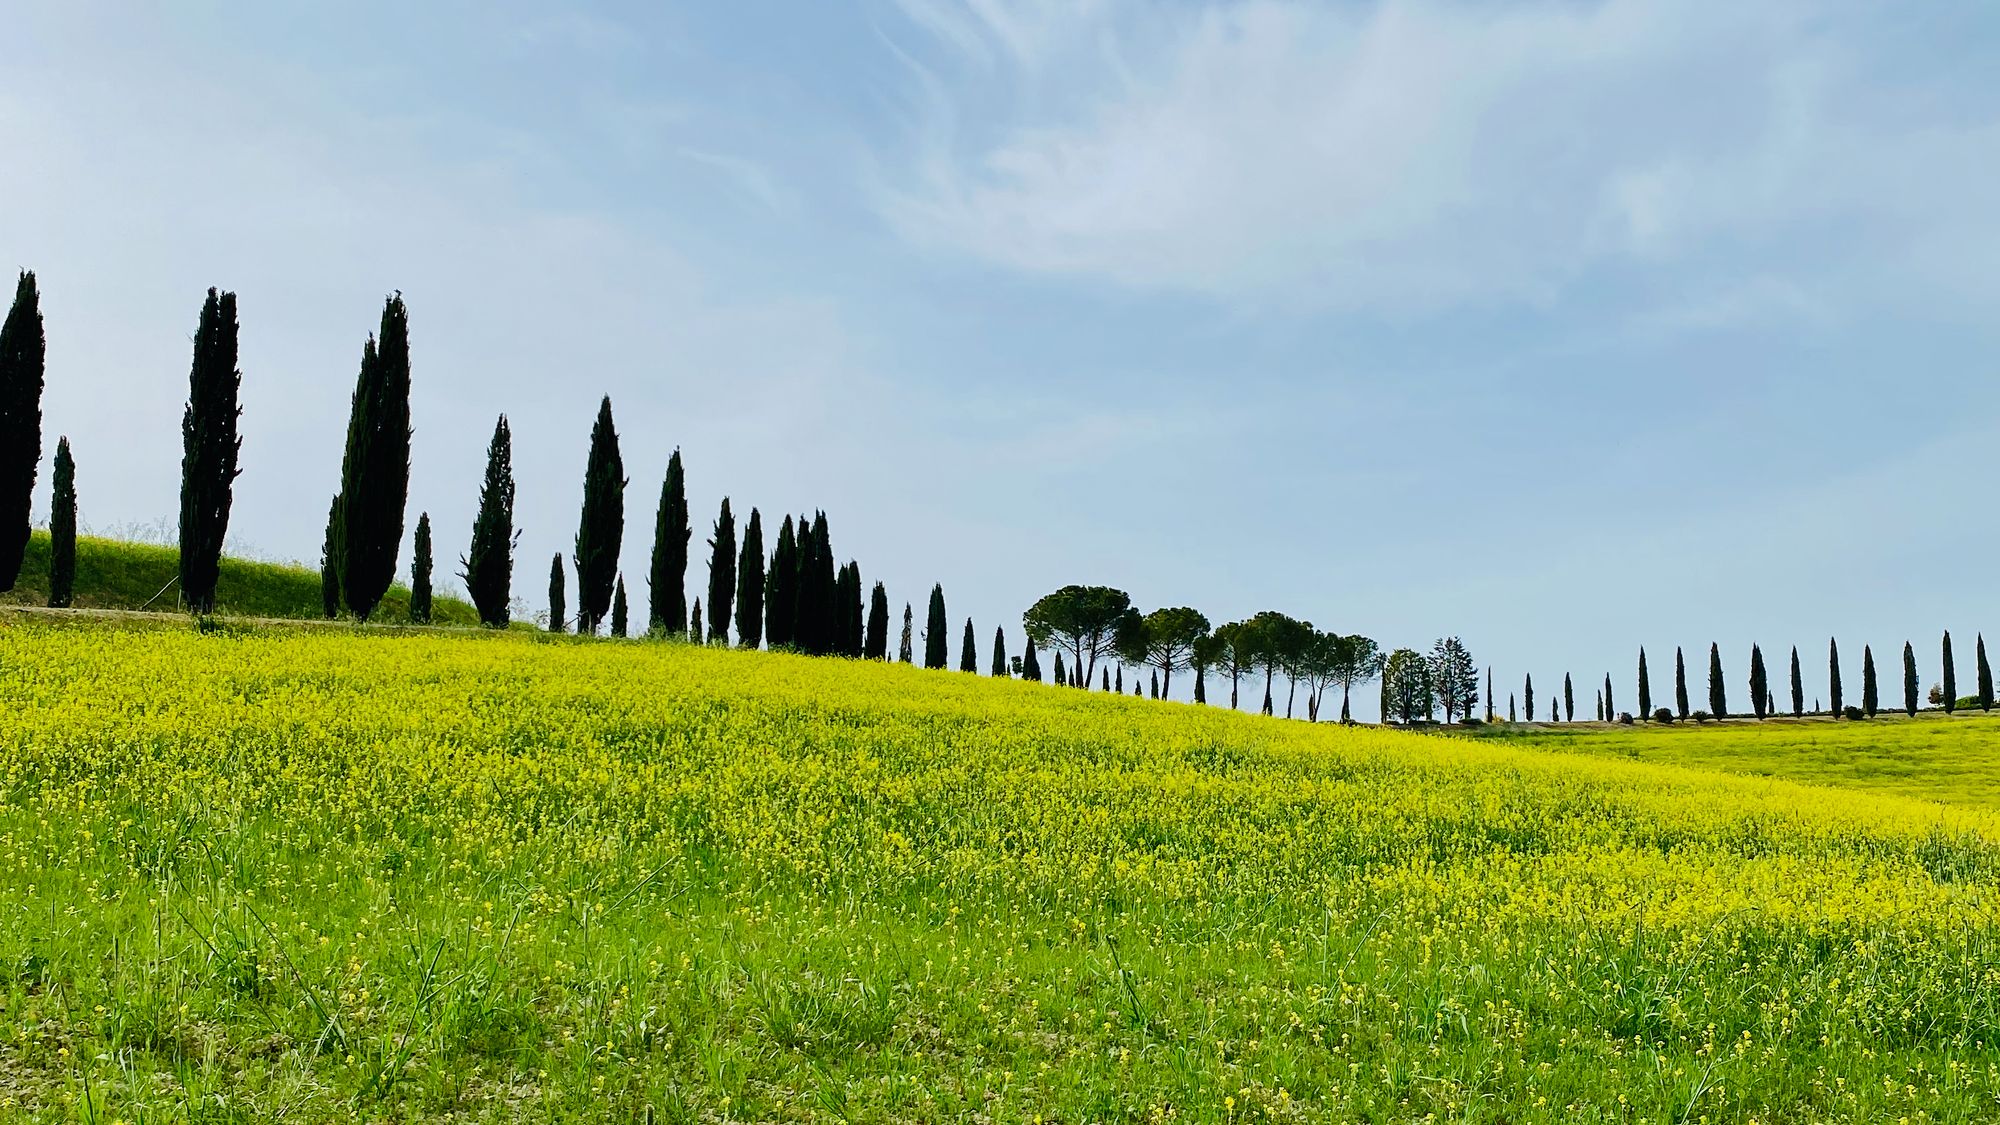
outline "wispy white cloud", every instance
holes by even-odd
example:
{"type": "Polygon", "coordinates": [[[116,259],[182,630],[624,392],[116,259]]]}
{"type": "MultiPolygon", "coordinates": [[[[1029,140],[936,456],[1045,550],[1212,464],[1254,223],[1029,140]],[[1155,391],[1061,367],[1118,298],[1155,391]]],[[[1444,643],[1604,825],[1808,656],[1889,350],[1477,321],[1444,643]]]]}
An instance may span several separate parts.
{"type": "Polygon", "coordinates": [[[788,214],[795,208],[791,195],[781,187],[775,177],[762,165],[752,160],[684,146],[677,150],[681,157],[721,172],[743,193],[774,213],[788,214]]]}

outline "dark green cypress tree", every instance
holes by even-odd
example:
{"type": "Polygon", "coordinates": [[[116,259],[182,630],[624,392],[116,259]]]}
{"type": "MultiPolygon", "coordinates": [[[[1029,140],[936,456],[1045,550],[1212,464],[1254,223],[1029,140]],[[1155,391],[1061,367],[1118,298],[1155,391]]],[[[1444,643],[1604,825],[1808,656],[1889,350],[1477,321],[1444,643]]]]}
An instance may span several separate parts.
{"type": "Polygon", "coordinates": [[[1716,720],[1721,721],[1727,717],[1726,687],[1724,681],[1718,646],[1712,642],[1710,657],[1709,684],[1709,696],[1710,710],[1716,720]]]}
{"type": "MultiPolygon", "coordinates": [[[[1112,688],[1110,673],[1109,669],[1102,669],[1103,673],[1100,688],[1100,690],[1106,693],[1111,692],[1112,688]]],[[[1266,713],[1269,713],[1268,707],[1270,703],[1269,693],[1267,689],[1266,706],[1266,713]]]]}
{"type": "Polygon", "coordinates": [[[616,580],[611,608],[611,635],[617,638],[627,638],[629,631],[629,607],[621,572],[616,580]]]}
{"type": "Polygon", "coordinates": [[[1683,652],[1677,645],[1675,659],[1675,688],[1677,717],[1682,721],[1686,721],[1690,714],[1690,709],[1683,652]]]}
{"type": "Polygon", "coordinates": [[[549,612],[548,632],[559,633],[564,631],[567,618],[567,609],[565,595],[565,574],[561,556],[559,552],[553,557],[548,590],[549,612]]]}
{"type": "Polygon", "coordinates": [[[678,632],[688,615],[685,588],[685,576],[691,530],[680,451],[676,448],[670,457],[656,510],[655,538],[649,571],[649,631],[663,635],[678,632]]]}
{"type": "Polygon", "coordinates": [[[1942,707],[1947,714],[1955,713],[1957,693],[1954,656],[1950,634],[1948,630],[1943,633],[1942,646],[1942,707]]]}
{"type": "Polygon", "coordinates": [[[409,611],[411,622],[421,625],[427,624],[431,621],[433,593],[432,577],[433,565],[431,528],[427,512],[421,514],[414,535],[412,580],[409,611]]]}
{"type": "Polygon", "coordinates": [[[1843,717],[1843,689],[1837,638],[1829,638],[1829,692],[1830,714],[1837,720],[1843,717]]]}
{"type": "Polygon", "coordinates": [[[1906,642],[1903,657],[1903,671],[1905,708],[1906,714],[1913,717],[1918,709],[1920,688],[1913,648],[1910,643],[1906,642]]]}
{"type": "Polygon", "coordinates": [[[577,573],[577,632],[595,635],[609,608],[622,547],[624,472],[610,401],[607,395],[602,399],[592,430],[573,560],[577,573]]]}
{"type": "Polygon", "coordinates": [[[911,665],[914,660],[913,635],[913,612],[911,604],[906,601],[899,641],[898,662],[911,665]]]}
{"type": "Polygon", "coordinates": [[[1611,678],[1607,673],[1604,679],[1603,691],[1604,719],[1609,721],[1615,718],[1615,706],[1613,699],[1611,678]]]}
{"type": "Polygon", "coordinates": [[[399,293],[386,300],[378,335],[367,342],[351,406],[340,497],[339,582],[348,610],[365,622],[386,592],[396,573],[408,493],[411,438],[410,403],[411,380],[407,310],[399,293]]]}
{"type": "Polygon", "coordinates": [[[1794,717],[1799,718],[1803,716],[1805,709],[1801,668],[1796,646],[1792,647],[1790,658],[1790,682],[1794,717]]]}
{"type": "Polygon", "coordinates": [[[737,587],[736,564],[738,553],[734,520],[728,497],[723,497],[709,543],[711,552],[708,598],[709,643],[728,644],[733,598],[737,587]]]}
{"type": "Polygon", "coordinates": [[[1993,678],[1984,647],[1983,633],[1978,635],[1976,647],[1978,699],[1982,711],[1990,711],[1994,703],[1993,678]]]}
{"type": "Polygon", "coordinates": [[[1058,685],[1067,686],[1069,682],[1068,673],[1064,665],[1062,653],[1058,650],[1055,655],[1053,671],[1053,682],[1058,685]]]}
{"type": "Polygon", "coordinates": [[[852,597],[842,599],[843,612],[848,616],[845,632],[849,641],[849,647],[846,653],[849,657],[857,659],[864,657],[866,640],[865,621],[866,610],[863,581],[857,560],[849,564],[853,572],[852,597]]]}
{"type": "Polygon", "coordinates": [[[46,343],[35,274],[25,270],[18,276],[16,294],[5,321],[0,323],[0,593],[12,590],[17,582],[31,534],[31,505],[41,449],[41,405],[46,363],[46,343]]]}
{"type": "Polygon", "coordinates": [[[1027,638],[1024,642],[1023,667],[1022,678],[1029,681],[1039,683],[1042,679],[1042,672],[1039,662],[1037,650],[1032,638],[1027,638]]]}
{"type": "Polygon", "coordinates": [[[1572,684],[1572,678],[1569,673],[1565,673],[1563,685],[1563,694],[1562,701],[1564,708],[1564,716],[1567,721],[1574,722],[1576,714],[1572,684]]]}
{"type": "Polygon", "coordinates": [[[703,618],[701,610],[700,598],[696,597],[691,607],[688,625],[687,638],[690,643],[697,644],[702,643],[704,631],[703,618]]]}
{"type": "Polygon", "coordinates": [[[736,606],[737,637],[740,648],[755,649],[761,645],[763,633],[765,576],[764,567],[765,560],[760,512],[754,506],[744,530],[737,574],[738,584],[736,606]]]}
{"type": "Polygon", "coordinates": [[[858,657],[862,651],[863,638],[855,627],[859,623],[855,620],[861,596],[860,576],[857,563],[852,561],[839,567],[835,581],[833,631],[830,649],[833,654],[844,657],[858,657]],[[852,613],[849,605],[857,607],[852,613]]]}
{"type": "Polygon", "coordinates": [[[323,614],[326,619],[331,620],[339,617],[341,602],[338,565],[340,532],[339,528],[340,500],[337,494],[331,501],[324,537],[321,564],[321,589],[323,614]]]}
{"type": "MultiPolygon", "coordinates": [[[[1530,721],[1533,721],[1536,714],[1535,707],[1535,697],[1531,674],[1527,674],[1524,678],[1524,687],[1523,691],[1524,709],[1530,721]]],[[[1387,685],[1385,676],[1383,682],[1384,697],[1386,700],[1387,685]]],[[[1385,707],[1384,714],[1384,721],[1387,722],[1387,712],[1385,707]]]]}
{"type": "Polygon", "coordinates": [[[967,618],[962,638],[959,670],[966,673],[977,674],[977,659],[974,627],[972,619],[967,618]]]}
{"type": "Polygon", "coordinates": [[[798,595],[799,549],[792,518],[789,514],[784,517],[766,576],[764,607],[766,619],[765,637],[772,649],[794,647],[798,595]]]}
{"type": "Polygon", "coordinates": [[[818,656],[832,653],[839,607],[835,596],[836,570],[825,513],[816,510],[813,528],[815,552],[812,580],[813,597],[811,609],[813,613],[812,634],[815,647],[811,650],[818,656]]]}
{"type": "Polygon", "coordinates": [[[871,592],[865,632],[863,656],[869,660],[883,661],[887,659],[889,608],[884,584],[878,581],[874,584],[871,592]]]}
{"type": "Polygon", "coordinates": [[[1879,696],[1876,670],[1872,655],[1872,647],[1864,644],[1863,685],[1863,712],[1869,719],[1875,717],[1879,709],[1879,696]]]}
{"type": "Polygon", "coordinates": [[[511,470],[511,434],[506,416],[501,414],[488,447],[486,467],[468,553],[460,558],[460,575],[483,624],[492,628],[504,628],[509,624],[513,551],[519,539],[513,527],[515,484],[511,470]]]}
{"type": "Polygon", "coordinates": [[[821,615],[814,602],[817,595],[818,549],[812,522],[802,514],[798,521],[796,572],[794,580],[792,643],[801,652],[810,655],[823,655],[814,632],[821,615]]]}
{"type": "Polygon", "coordinates": [[[74,464],[67,436],[59,438],[53,466],[48,605],[52,608],[67,608],[72,604],[76,565],[76,495],[74,481],[74,464]]]}
{"type": "Polygon", "coordinates": [[[1004,628],[996,627],[993,645],[992,675],[996,677],[1008,677],[1010,673],[1005,650],[1004,628]]]}
{"type": "Polygon", "coordinates": [[[1766,717],[1769,694],[1767,674],[1760,647],[1753,643],[1749,684],[1752,697],[1753,713],[1760,722],[1766,717]]]}
{"type": "Polygon", "coordinates": [[[213,611],[220,556],[227,530],[240,443],[237,432],[241,372],[237,369],[238,333],[235,295],[210,288],[204,305],[195,340],[189,392],[183,419],[183,455],[179,542],[179,576],[182,602],[194,613],[205,614],[213,611]]]}
{"type": "Polygon", "coordinates": [[[928,669],[942,669],[948,666],[948,628],[945,603],[940,583],[931,592],[925,632],[925,652],[924,667],[928,669]]]}
{"type": "Polygon", "coordinates": [[[1596,712],[1596,721],[1603,722],[1606,718],[1605,703],[1601,689],[1597,694],[1595,702],[1596,712]]]}
{"type": "Polygon", "coordinates": [[[1650,720],[1653,710],[1652,705],[1650,683],[1645,651],[1642,646],[1639,652],[1638,683],[1638,717],[1643,721],[1650,720]]]}
{"type": "Polygon", "coordinates": [[[1149,698],[1157,701],[1160,697],[1160,688],[1158,672],[1156,670],[1149,672],[1149,698]]]}

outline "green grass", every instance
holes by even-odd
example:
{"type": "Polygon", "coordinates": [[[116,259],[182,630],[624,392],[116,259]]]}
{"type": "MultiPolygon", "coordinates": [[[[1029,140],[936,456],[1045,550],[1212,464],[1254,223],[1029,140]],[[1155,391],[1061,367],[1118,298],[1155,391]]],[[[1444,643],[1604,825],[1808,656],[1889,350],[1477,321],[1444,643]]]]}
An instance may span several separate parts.
{"type": "Polygon", "coordinates": [[[2000,713],[1920,711],[1914,718],[1897,711],[1859,722],[1822,718],[1732,719],[1722,723],[1548,724],[1497,724],[1475,729],[1480,738],[1562,752],[1623,758],[1853,788],[1966,805],[2000,808],[2000,713]]]}
{"type": "MultiPolygon", "coordinates": [[[[164,589],[178,574],[178,548],[79,536],[73,606],[80,609],[137,610],[146,607],[172,612],[179,605],[174,589],[164,589]]],[[[322,618],[320,577],[316,569],[225,557],[220,561],[216,611],[222,615],[298,619],[322,618]]],[[[31,537],[15,589],[0,595],[0,605],[46,606],[48,598],[49,536],[39,529],[31,537]]],[[[459,598],[441,595],[433,597],[432,624],[474,626],[480,622],[473,606],[459,598]]],[[[392,587],[370,620],[382,623],[408,622],[409,590],[400,584],[392,587]]]]}

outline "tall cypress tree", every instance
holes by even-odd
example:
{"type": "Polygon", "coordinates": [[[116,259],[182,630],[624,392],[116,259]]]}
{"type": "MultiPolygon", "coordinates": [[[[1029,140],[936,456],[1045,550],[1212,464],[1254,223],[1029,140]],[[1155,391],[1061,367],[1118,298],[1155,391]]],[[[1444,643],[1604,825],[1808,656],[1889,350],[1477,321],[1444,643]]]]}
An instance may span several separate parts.
{"type": "Polygon", "coordinates": [[[845,632],[849,641],[849,648],[845,654],[856,659],[864,657],[866,637],[865,606],[861,573],[857,561],[849,563],[853,574],[851,597],[842,598],[842,610],[848,617],[845,632]]]}
{"type": "Polygon", "coordinates": [[[76,495],[74,483],[74,463],[66,436],[59,438],[53,466],[48,605],[52,608],[67,608],[72,604],[76,564],[76,495]]]}
{"type": "Polygon", "coordinates": [[[483,624],[492,628],[504,628],[509,624],[513,552],[519,538],[513,527],[515,485],[511,469],[511,433],[504,413],[498,419],[487,452],[487,462],[469,549],[460,559],[460,575],[483,624]]]}
{"type": "Polygon", "coordinates": [[[793,646],[798,594],[798,544],[791,515],[787,514],[782,521],[777,540],[765,578],[764,608],[766,619],[765,638],[773,650],[793,646]]]}
{"type": "Polygon", "coordinates": [[[692,604],[687,629],[687,640],[694,645],[702,643],[704,632],[703,615],[701,609],[701,599],[697,596],[692,604]]]}
{"type": "Polygon", "coordinates": [[[1709,683],[1709,697],[1710,709],[1716,720],[1721,721],[1727,717],[1726,689],[1723,677],[1718,645],[1712,642],[1710,656],[1709,683]]]}
{"type": "Polygon", "coordinates": [[[1596,711],[1595,716],[1597,721],[1601,722],[1605,721],[1606,716],[1605,702],[1601,688],[1596,697],[1595,702],[1596,711]]]}
{"type": "Polygon", "coordinates": [[[821,616],[814,604],[817,588],[818,550],[811,520],[801,514],[798,523],[796,570],[793,583],[794,593],[792,600],[793,611],[792,642],[798,650],[809,655],[822,655],[813,632],[821,616]]]}
{"type": "Polygon", "coordinates": [[[410,409],[411,378],[407,310],[399,293],[386,300],[378,335],[367,342],[352,400],[340,495],[339,584],[348,608],[358,619],[367,620],[393,581],[403,532],[408,490],[411,440],[410,409]]]}
{"type": "Polygon", "coordinates": [[[886,660],[887,654],[889,612],[885,586],[879,581],[874,584],[871,592],[865,633],[863,654],[866,659],[881,661],[886,660]]]}
{"type": "Polygon", "coordinates": [[[1604,720],[1609,721],[1615,718],[1615,706],[1613,699],[1611,678],[1607,672],[1604,681],[1603,690],[1604,720]]]}
{"type": "Polygon", "coordinates": [[[1053,669],[1054,677],[1053,682],[1059,685],[1067,686],[1069,681],[1067,673],[1060,650],[1056,650],[1053,669]]]}
{"type": "MultiPolygon", "coordinates": [[[[1031,637],[1024,639],[1024,648],[1022,668],[1022,679],[1039,683],[1042,679],[1042,673],[1035,644],[1031,637]]],[[[1200,685],[1201,678],[1198,670],[1197,684],[1200,685]]]]}
{"type": "Polygon", "coordinates": [[[913,612],[911,604],[906,601],[900,636],[898,657],[899,663],[912,664],[914,659],[913,642],[913,612]]]}
{"type": "Polygon", "coordinates": [[[813,580],[815,617],[814,634],[817,639],[819,654],[826,654],[832,651],[836,617],[840,610],[835,596],[836,570],[826,517],[823,511],[815,510],[814,535],[817,551],[813,580]]]}
{"type": "Polygon", "coordinates": [[[1763,720],[1766,716],[1769,691],[1767,674],[1760,647],[1753,643],[1749,684],[1752,697],[1753,713],[1758,720],[1763,720]]]}
{"type": "Polygon", "coordinates": [[[1687,720],[1690,714],[1690,709],[1683,652],[1677,645],[1675,657],[1675,689],[1677,718],[1683,721],[1687,720]]]}
{"type": "MultiPolygon", "coordinates": [[[[1529,716],[1529,721],[1533,721],[1536,714],[1534,703],[1535,699],[1531,673],[1524,676],[1523,700],[1525,713],[1529,716]]],[[[1383,677],[1383,697],[1386,702],[1387,688],[1386,677],[1383,677]]],[[[1386,723],[1388,714],[1385,703],[1384,717],[1386,723]]]]}
{"type": "Polygon", "coordinates": [[[685,588],[685,576],[691,531],[681,456],[677,447],[670,457],[656,510],[655,537],[649,573],[649,631],[662,634],[679,632],[688,615],[685,588]]]}
{"type": "Polygon", "coordinates": [[[743,534],[737,577],[736,617],[738,644],[745,649],[756,649],[761,645],[764,615],[765,563],[760,512],[754,506],[743,534]]]}
{"type": "Polygon", "coordinates": [[[629,606],[621,572],[616,580],[611,608],[611,635],[617,638],[627,638],[629,631],[629,606]]]}
{"type": "Polygon", "coordinates": [[[548,588],[549,616],[548,630],[553,633],[564,632],[567,613],[565,594],[565,574],[561,555],[558,553],[553,556],[548,588]]]}
{"type": "Polygon", "coordinates": [[[737,586],[736,563],[738,552],[734,520],[728,497],[723,497],[709,544],[712,551],[708,595],[709,643],[728,644],[732,605],[737,586]]]}
{"type": "Polygon", "coordinates": [[[1983,633],[1978,635],[1976,647],[1978,700],[1982,711],[1990,711],[1994,703],[1993,678],[1984,647],[1983,633]]]}
{"type": "Polygon", "coordinates": [[[573,559],[577,572],[577,632],[595,635],[610,605],[622,547],[624,471],[609,395],[603,397],[593,426],[586,468],[581,509],[573,559]]]}
{"type": "Polygon", "coordinates": [[[1942,646],[1942,707],[1947,714],[1955,713],[1957,693],[1954,656],[1950,634],[1948,630],[1943,633],[1942,646]]]}
{"type": "Polygon", "coordinates": [[[1803,716],[1805,710],[1801,669],[1797,649],[1793,645],[1790,658],[1790,682],[1794,717],[1798,718],[1803,716]]]}
{"type": "Polygon", "coordinates": [[[25,270],[18,276],[16,294],[5,321],[0,323],[0,593],[14,589],[31,535],[31,505],[41,449],[41,399],[45,378],[46,344],[35,274],[25,270]]]}
{"type": "Polygon", "coordinates": [[[1843,718],[1843,689],[1837,638],[1829,638],[1829,694],[1830,712],[1836,720],[1843,718]]]}
{"type": "Polygon", "coordinates": [[[1575,712],[1574,697],[1571,674],[1565,673],[1563,685],[1563,693],[1562,700],[1564,707],[1564,715],[1569,722],[1575,722],[1575,712]]]}
{"type": "Polygon", "coordinates": [[[433,565],[431,528],[426,511],[421,514],[414,535],[411,593],[409,604],[410,620],[417,625],[427,624],[431,621],[433,593],[432,577],[433,565]]]}
{"type": "Polygon", "coordinates": [[[1645,652],[1642,646],[1639,652],[1638,683],[1638,714],[1641,721],[1650,720],[1653,711],[1651,697],[1650,682],[1645,652]]]}
{"type": "Polygon", "coordinates": [[[179,543],[179,571],[181,598],[192,612],[204,614],[213,610],[220,555],[227,531],[240,442],[237,433],[239,409],[238,330],[235,295],[210,288],[201,314],[194,346],[189,395],[183,418],[183,453],[179,543]]]}
{"type": "Polygon", "coordinates": [[[323,545],[321,564],[321,589],[323,614],[326,619],[331,620],[339,617],[341,602],[338,565],[340,532],[339,528],[340,498],[336,495],[330,504],[323,545]]]}
{"type": "Polygon", "coordinates": [[[948,655],[948,628],[945,603],[940,583],[931,592],[925,632],[925,655],[924,666],[928,669],[942,669],[947,667],[948,655]]]}
{"type": "Polygon", "coordinates": [[[1919,701],[1919,682],[1913,648],[1910,643],[1906,642],[1903,655],[1903,671],[1905,708],[1906,714],[1913,717],[1918,709],[1919,701]]]}
{"type": "Polygon", "coordinates": [[[857,563],[851,561],[839,568],[836,578],[834,600],[836,611],[833,619],[832,654],[844,657],[855,657],[861,654],[863,638],[854,627],[857,623],[849,609],[850,605],[858,606],[861,597],[860,576],[857,563]]]}
{"type": "Polygon", "coordinates": [[[1863,710],[1866,716],[1872,719],[1877,714],[1879,707],[1879,696],[1876,670],[1872,655],[1872,647],[1864,644],[1863,685],[1863,710]]]}
{"type": "Polygon", "coordinates": [[[959,670],[966,673],[977,674],[977,659],[974,627],[972,619],[967,618],[962,637],[959,670]]]}
{"type": "Polygon", "coordinates": [[[1010,676],[1005,648],[1004,627],[996,627],[993,645],[992,676],[1004,678],[1010,676]]]}

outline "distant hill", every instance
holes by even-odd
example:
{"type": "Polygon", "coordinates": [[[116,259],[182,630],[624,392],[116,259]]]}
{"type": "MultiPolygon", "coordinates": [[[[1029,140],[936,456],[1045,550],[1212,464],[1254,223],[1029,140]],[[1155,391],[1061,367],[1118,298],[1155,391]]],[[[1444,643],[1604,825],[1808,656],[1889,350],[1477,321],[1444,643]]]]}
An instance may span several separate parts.
{"type": "MultiPolygon", "coordinates": [[[[178,548],[91,537],[78,537],[74,603],[78,608],[137,609],[174,610],[178,604],[174,589],[161,592],[178,574],[178,548]]],[[[222,614],[260,617],[312,619],[322,618],[319,572],[303,567],[225,557],[221,560],[216,609],[222,614]]],[[[0,605],[47,605],[49,536],[39,529],[30,538],[21,575],[13,591],[0,595],[0,605]]],[[[432,624],[473,626],[479,624],[475,608],[459,598],[436,595],[433,600],[432,624]]],[[[370,620],[388,624],[408,622],[408,587],[399,584],[390,590],[370,620]]]]}

